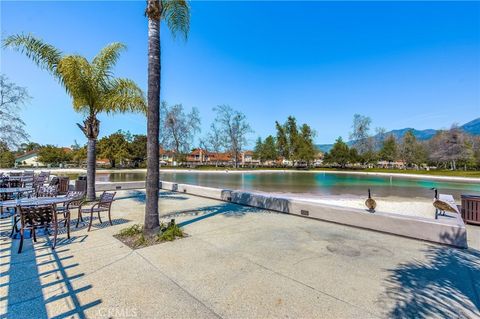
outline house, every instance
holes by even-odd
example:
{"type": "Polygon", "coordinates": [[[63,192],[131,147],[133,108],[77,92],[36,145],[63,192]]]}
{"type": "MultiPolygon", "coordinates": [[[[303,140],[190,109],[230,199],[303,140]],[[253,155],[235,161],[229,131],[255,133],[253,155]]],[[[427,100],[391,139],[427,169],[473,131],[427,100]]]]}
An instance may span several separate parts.
{"type": "Polygon", "coordinates": [[[201,148],[197,148],[193,150],[188,154],[187,155],[185,160],[187,165],[200,165],[205,164],[207,156],[207,152],[201,148]]]}
{"type": "Polygon", "coordinates": [[[159,151],[159,157],[160,165],[174,165],[177,163],[174,163],[174,151],[168,150],[166,150],[162,148],[160,148],[159,151]]]}
{"type": "Polygon", "coordinates": [[[22,166],[32,167],[45,166],[44,164],[38,161],[38,151],[36,150],[32,150],[16,157],[15,162],[15,167],[22,166]]]}
{"type": "Polygon", "coordinates": [[[224,166],[233,165],[234,161],[233,162],[233,158],[230,153],[214,153],[212,152],[208,154],[208,161],[209,165],[216,165],[224,166]]]}
{"type": "Polygon", "coordinates": [[[405,169],[406,167],[405,162],[401,161],[387,161],[383,160],[377,162],[377,167],[389,169],[405,169]]]}
{"type": "Polygon", "coordinates": [[[253,165],[255,166],[260,164],[260,160],[258,159],[254,159],[254,152],[250,150],[248,150],[241,153],[241,165],[247,165],[251,166],[253,165]]]}

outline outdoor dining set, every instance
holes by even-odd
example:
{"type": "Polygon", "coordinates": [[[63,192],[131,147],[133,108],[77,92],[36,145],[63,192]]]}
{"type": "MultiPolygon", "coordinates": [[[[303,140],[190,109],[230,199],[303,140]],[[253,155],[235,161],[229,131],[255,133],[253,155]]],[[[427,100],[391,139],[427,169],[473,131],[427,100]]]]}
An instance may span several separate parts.
{"type": "Polygon", "coordinates": [[[50,176],[50,172],[41,172],[37,174],[32,171],[0,173],[0,218],[12,218],[12,226],[10,237],[20,240],[18,254],[22,251],[24,239],[30,237],[36,242],[37,234],[43,233],[48,236],[53,230],[53,241],[52,248],[54,249],[57,243],[57,237],[61,227],[66,229],[67,236],[70,240],[70,233],[71,215],[74,210],[78,212],[75,227],[84,222],[83,214],[89,215],[89,222],[88,231],[90,231],[93,223],[93,214],[97,213],[99,222],[102,223],[100,212],[107,212],[110,225],[112,225],[111,214],[111,207],[116,193],[103,192],[98,200],[86,202],[85,197],[85,189],[76,189],[70,185],[68,177],[50,176]]]}

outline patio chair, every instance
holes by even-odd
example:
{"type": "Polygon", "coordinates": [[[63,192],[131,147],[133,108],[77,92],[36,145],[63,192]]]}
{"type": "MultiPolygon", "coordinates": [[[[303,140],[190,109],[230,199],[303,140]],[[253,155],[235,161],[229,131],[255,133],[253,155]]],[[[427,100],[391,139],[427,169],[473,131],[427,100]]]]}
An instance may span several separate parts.
{"type": "Polygon", "coordinates": [[[83,208],[80,205],[78,212],[78,217],[76,227],[78,227],[80,221],[84,222],[83,221],[82,214],[85,213],[90,213],[90,219],[89,224],[88,231],[90,231],[92,225],[93,219],[93,214],[95,211],[98,215],[98,217],[101,224],[102,222],[100,215],[100,212],[104,212],[107,211],[110,225],[114,226],[111,220],[111,206],[113,202],[116,192],[111,193],[103,192],[100,197],[98,201],[94,202],[88,202],[89,205],[94,204],[88,208],[83,208]]]}
{"type": "MultiPolygon", "coordinates": [[[[84,202],[85,200],[85,192],[81,191],[68,191],[65,197],[69,198],[70,200],[64,203],[60,206],[56,206],[57,213],[62,213],[64,214],[64,218],[67,218],[67,214],[68,214],[68,218],[70,221],[71,211],[71,210],[78,209],[79,209],[84,202]]],[[[63,226],[66,226],[66,222],[65,225],[63,226]]]]}
{"type": "Polygon", "coordinates": [[[55,176],[50,180],[49,185],[51,186],[60,184],[59,183],[59,178],[56,176],[55,176]]]}
{"type": "Polygon", "coordinates": [[[45,178],[45,179],[48,183],[50,175],[50,171],[41,171],[38,176],[38,177],[42,177],[45,178]]]}
{"type": "Polygon", "coordinates": [[[38,188],[36,193],[37,197],[57,197],[58,193],[58,185],[55,185],[51,186],[41,186],[38,188]]]}
{"type": "MultiPolygon", "coordinates": [[[[54,232],[54,238],[53,242],[52,249],[55,249],[56,244],[57,240],[58,230],[58,223],[57,214],[53,205],[45,205],[47,206],[23,207],[20,208],[19,218],[21,222],[20,225],[20,242],[19,246],[18,253],[21,253],[23,246],[23,242],[25,235],[25,230],[30,230],[34,242],[36,242],[36,230],[43,228],[45,231],[47,238],[49,234],[48,229],[53,226],[54,232]]],[[[67,228],[67,237],[70,238],[70,230],[68,225],[67,228]]]]}

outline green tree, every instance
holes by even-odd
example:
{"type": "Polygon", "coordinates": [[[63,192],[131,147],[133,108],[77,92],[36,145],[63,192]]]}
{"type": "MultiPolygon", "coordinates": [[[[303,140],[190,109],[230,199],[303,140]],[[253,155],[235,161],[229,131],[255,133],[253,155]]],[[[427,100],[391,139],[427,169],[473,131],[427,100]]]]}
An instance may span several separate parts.
{"type": "Polygon", "coordinates": [[[66,90],[72,98],[74,110],[87,116],[82,124],[77,124],[88,140],[87,153],[87,200],[93,200],[95,196],[96,141],[99,133],[100,123],[97,117],[99,113],[123,113],[129,111],[144,112],[146,107],[142,90],[130,79],[113,77],[113,69],[125,45],[118,43],[113,43],[103,48],[91,62],[81,55],[65,55],[58,49],[30,35],[14,35],[6,38],[4,45],[24,53],[38,65],[52,74],[66,90]]]}
{"type": "Polygon", "coordinates": [[[158,196],[159,190],[159,152],[160,96],[161,71],[160,40],[160,30],[161,20],[165,21],[173,35],[180,33],[187,37],[189,31],[190,21],[190,8],[187,1],[181,0],[147,0],[147,5],[145,13],[148,19],[148,100],[147,123],[147,166],[146,189],[146,200],[144,230],[147,235],[152,235],[158,230],[159,226],[158,196]]]}
{"type": "Polygon", "coordinates": [[[98,153],[99,157],[108,159],[112,168],[115,168],[117,163],[118,162],[122,163],[129,159],[131,154],[130,151],[128,137],[125,133],[120,130],[110,135],[102,138],[98,141],[98,153]]]}
{"type": "Polygon", "coordinates": [[[4,142],[0,142],[0,168],[11,168],[14,166],[15,162],[15,157],[13,153],[9,149],[6,143],[4,142]]]}
{"type": "Polygon", "coordinates": [[[263,157],[264,161],[273,161],[277,160],[278,156],[276,143],[275,138],[271,135],[270,135],[264,140],[263,145],[263,151],[262,149],[263,157]]]}
{"type": "Polygon", "coordinates": [[[76,140],[75,140],[73,145],[71,146],[72,152],[72,161],[76,163],[79,168],[86,161],[87,157],[87,149],[86,145],[80,146],[82,145],[78,144],[76,140]]]}
{"type": "Polygon", "coordinates": [[[143,165],[147,157],[147,136],[145,135],[134,135],[132,140],[129,146],[130,154],[131,158],[133,162],[136,167],[143,165]]]}
{"type": "Polygon", "coordinates": [[[63,148],[62,147],[58,147],[51,145],[45,145],[40,148],[38,152],[38,161],[45,164],[50,164],[57,165],[62,164],[68,162],[72,160],[72,154],[63,148]]]}
{"type": "Polygon", "coordinates": [[[298,137],[297,156],[298,159],[301,160],[306,161],[308,166],[313,161],[315,157],[316,151],[313,140],[315,133],[307,124],[303,124],[300,129],[300,133],[298,137]]]}
{"type": "Polygon", "coordinates": [[[387,161],[395,161],[397,158],[397,146],[395,137],[391,134],[390,135],[386,137],[383,141],[381,149],[379,153],[380,160],[381,159],[387,161]]]}
{"type": "Polygon", "coordinates": [[[38,150],[41,146],[40,144],[33,142],[29,142],[25,143],[21,143],[19,148],[18,151],[24,153],[36,150],[38,150]]]}
{"type": "Polygon", "coordinates": [[[298,152],[299,148],[299,134],[297,124],[295,117],[291,116],[289,116],[286,123],[285,124],[285,129],[288,139],[288,145],[289,149],[288,152],[289,156],[288,159],[294,162],[294,161],[299,160],[299,156],[298,152]]]}
{"type": "Polygon", "coordinates": [[[331,150],[325,155],[324,160],[325,163],[338,165],[342,168],[345,168],[347,164],[352,160],[352,154],[348,146],[341,137],[338,137],[331,150]]]}
{"type": "Polygon", "coordinates": [[[286,131],[284,125],[282,125],[277,121],[276,120],[275,124],[277,132],[276,136],[277,142],[277,147],[279,155],[288,160],[290,156],[289,151],[288,139],[286,131]]]}
{"type": "Polygon", "coordinates": [[[259,138],[256,141],[255,146],[253,151],[254,153],[254,158],[260,160],[260,162],[262,162],[264,161],[263,150],[263,143],[261,137],[257,137],[259,138]]]}

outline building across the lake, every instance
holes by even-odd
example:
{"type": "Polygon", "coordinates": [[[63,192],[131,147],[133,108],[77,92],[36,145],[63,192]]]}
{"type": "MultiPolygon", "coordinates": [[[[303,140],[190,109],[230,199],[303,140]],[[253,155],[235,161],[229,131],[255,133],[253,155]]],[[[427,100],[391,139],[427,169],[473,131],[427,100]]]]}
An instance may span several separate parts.
{"type": "Polygon", "coordinates": [[[33,150],[20,155],[18,155],[15,159],[15,167],[24,166],[31,167],[35,167],[44,166],[44,164],[38,161],[38,152],[37,150],[33,150]]]}

